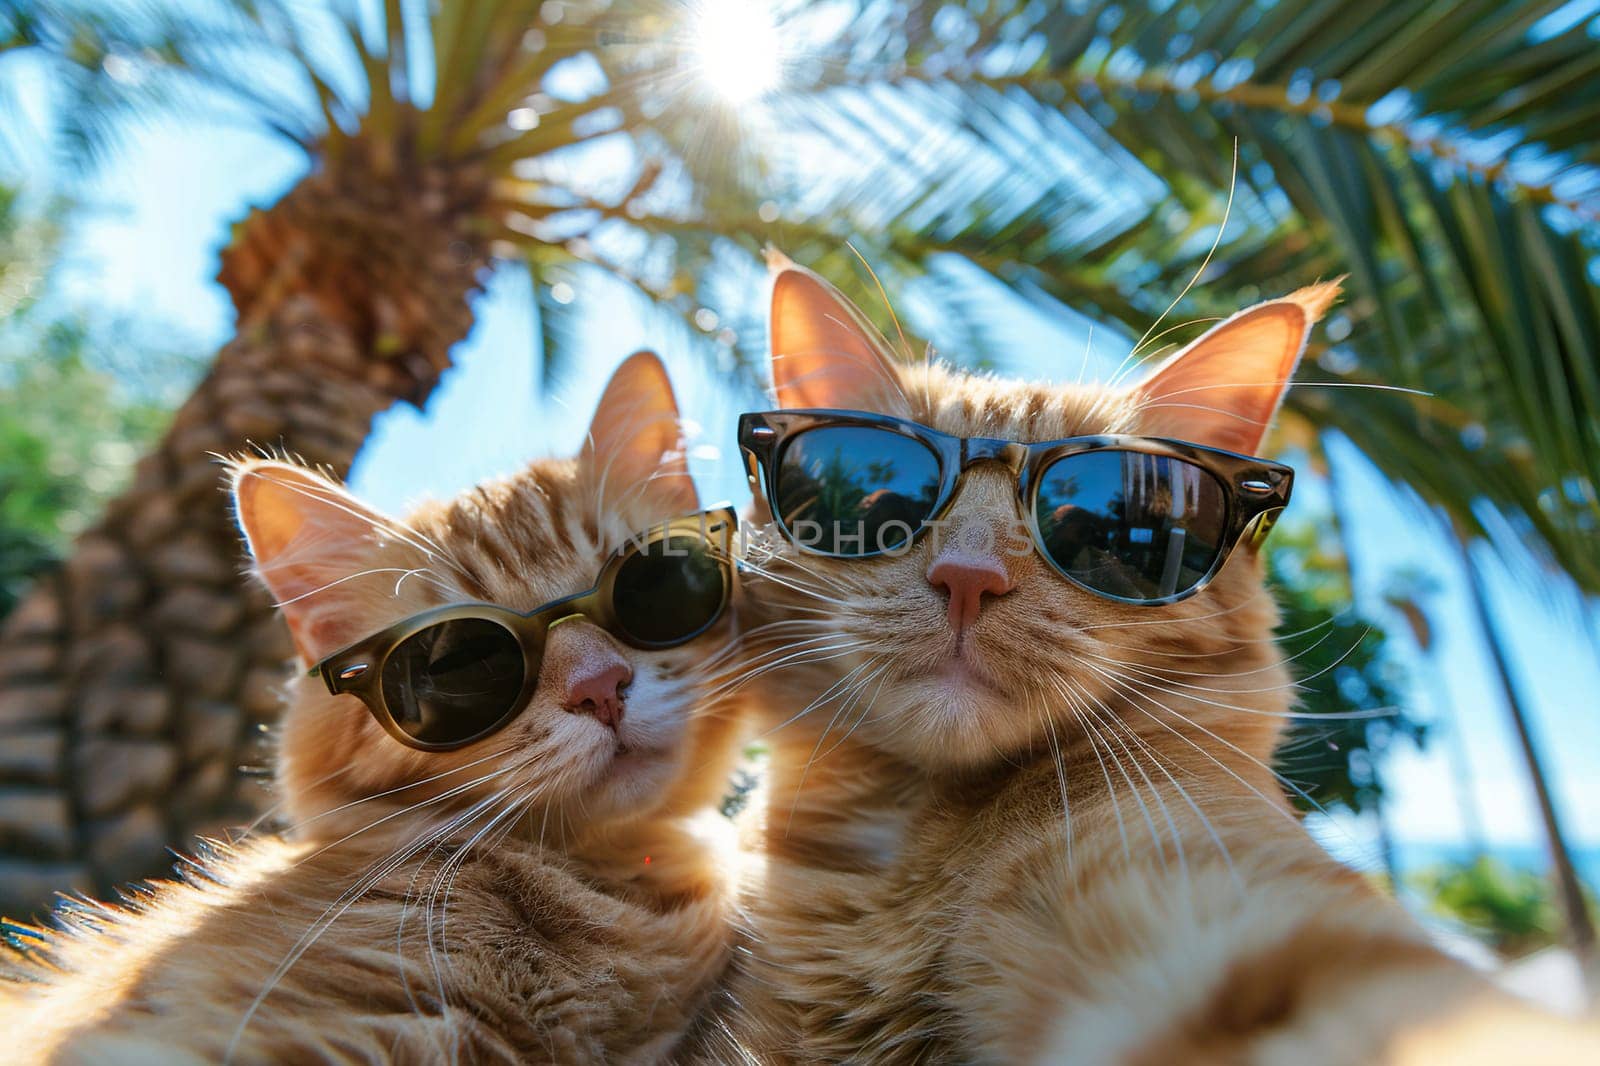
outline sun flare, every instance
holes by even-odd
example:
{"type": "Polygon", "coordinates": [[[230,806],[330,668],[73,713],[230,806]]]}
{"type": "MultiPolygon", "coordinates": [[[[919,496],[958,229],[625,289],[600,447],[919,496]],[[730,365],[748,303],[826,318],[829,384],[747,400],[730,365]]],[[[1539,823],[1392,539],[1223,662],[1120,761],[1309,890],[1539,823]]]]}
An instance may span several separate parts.
{"type": "Polygon", "coordinates": [[[782,78],[783,46],[776,18],[768,0],[696,0],[691,26],[693,58],[698,74],[717,95],[732,104],[747,103],[763,96],[777,87],[782,78]]]}

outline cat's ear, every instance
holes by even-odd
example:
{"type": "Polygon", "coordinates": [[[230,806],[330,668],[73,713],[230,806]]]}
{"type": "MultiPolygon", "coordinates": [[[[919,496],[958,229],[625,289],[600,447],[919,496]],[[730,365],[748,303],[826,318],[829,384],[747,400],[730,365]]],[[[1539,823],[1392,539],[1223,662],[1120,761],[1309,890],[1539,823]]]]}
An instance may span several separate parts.
{"type": "Polygon", "coordinates": [[[366,506],[340,486],[310,470],[278,461],[245,461],[233,467],[232,490],[237,518],[248,543],[257,576],[268,588],[286,620],[299,655],[311,664],[404,615],[411,605],[401,602],[405,587],[396,577],[423,563],[418,552],[394,535],[389,520],[366,506]]]}
{"type": "Polygon", "coordinates": [[[1133,390],[1140,433],[1177,439],[1248,454],[1258,451],[1304,350],[1311,328],[1339,295],[1339,281],[1311,285],[1285,297],[1255,305],[1217,325],[1168,360],[1133,390]]]}
{"type": "Polygon", "coordinates": [[[888,347],[880,333],[842,293],[816,274],[798,266],[779,253],[769,252],[768,259],[773,277],[769,324],[772,369],[777,400],[782,408],[829,408],[866,409],[895,414],[909,414],[888,347]]]}
{"type": "Polygon", "coordinates": [[[591,480],[598,501],[603,507],[633,499],[646,499],[665,510],[662,516],[687,513],[698,509],[698,496],[687,466],[678,408],[667,372],[656,354],[643,350],[624,360],[606,386],[594,415],[580,459],[581,467],[591,480]]]}

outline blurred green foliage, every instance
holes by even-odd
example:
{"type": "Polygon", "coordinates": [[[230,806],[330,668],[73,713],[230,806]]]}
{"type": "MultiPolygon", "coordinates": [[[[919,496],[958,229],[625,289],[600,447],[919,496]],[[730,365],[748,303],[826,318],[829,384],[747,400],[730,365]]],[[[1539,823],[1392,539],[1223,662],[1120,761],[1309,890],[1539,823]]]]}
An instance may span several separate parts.
{"type": "Polygon", "coordinates": [[[123,485],[135,460],[166,422],[177,388],[188,387],[196,361],[149,349],[118,323],[100,323],[84,312],[39,303],[59,242],[62,209],[58,206],[30,212],[13,190],[0,186],[0,618],[9,612],[32,579],[52,567],[74,535],[93,520],[103,502],[123,485]]]}
{"type": "MultiPolygon", "coordinates": [[[[1432,913],[1460,923],[1502,955],[1515,958],[1559,942],[1563,923],[1548,877],[1534,871],[1513,867],[1497,859],[1481,856],[1470,862],[1437,865],[1408,876],[1407,885],[1422,895],[1432,913]]],[[[1590,911],[1596,910],[1592,896],[1589,900],[1590,911]]]]}
{"type": "Polygon", "coordinates": [[[1267,561],[1282,615],[1278,633],[1298,685],[1297,712],[1277,755],[1277,770],[1305,795],[1291,794],[1300,809],[1312,809],[1311,801],[1324,808],[1341,807],[1360,814],[1375,810],[1383,799],[1382,758],[1389,746],[1402,739],[1422,744],[1427,727],[1406,713],[1408,677],[1387,648],[1389,637],[1378,622],[1360,615],[1352,606],[1352,591],[1343,550],[1328,523],[1308,520],[1275,528],[1267,561]]]}
{"type": "Polygon", "coordinates": [[[130,397],[113,375],[93,364],[93,332],[80,320],[51,321],[34,333],[28,351],[0,354],[0,617],[10,610],[28,582],[63,552],[72,536],[92,520],[102,502],[123,485],[136,457],[167,421],[163,405],[130,397]]]}

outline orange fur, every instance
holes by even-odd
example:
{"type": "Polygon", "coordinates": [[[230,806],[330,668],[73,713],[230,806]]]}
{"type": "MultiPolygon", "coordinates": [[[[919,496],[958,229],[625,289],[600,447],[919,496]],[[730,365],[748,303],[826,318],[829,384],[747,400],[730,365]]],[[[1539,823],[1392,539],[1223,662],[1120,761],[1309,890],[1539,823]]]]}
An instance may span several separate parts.
{"type": "Polygon", "coordinates": [[[392,740],[353,696],[330,696],[304,666],[348,640],[438,603],[483,600],[523,611],[591,585],[605,556],[635,531],[694,507],[692,486],[677,476],[672,396],[653,357],[634,357],[609,388],[580,459],[543,461],[394,523],[311,472],[274,462],[241,462],[233,480],[262,577],[283,603],[302,655],[281,729],[279,779],[286,833],[207,850],[173,882],[135,891],[125,906],[66,905],[54,931],[11,929],[13,942],[31,945],[0,992],[8,1062],[311,1062],[653,1062],[665,1057],[727,961],[727,893],[713,817],[699,818],[721,796],[737,740],[733,715],[707,698],[711,680],[704,667],[716,635],[675,649],[645,652],[615,644],[633,670],[617,735],[592,718],[562,710],[563,641],[616,642],[585,621],[554,628],[533,700],[503,731],[454,753],[419,753],[392,740]]]}
{"type": "MultiPolygon", "coordinates": [[[[932,537],[905,556],[843,561],[796,554],[770,532],[749,551],[752,691],[774,733],[765,802],[747,828],[754,848],[740,961],[692,1040],[694,1061],[933,1063],[1134,1063],[1443,1061],[1430,1041],[1489,1010],[1527,1014],[1434,947],[1420,927],[1318,847],[1301,828],[1268,764],[1293,704],[1292,673],[1271,638],[1278,617],[1256,554],[1243,545],[1202,593],[1170,606],[1125,606],[1077,589],[1034,553],[1002,559],[1012,590],[987,600],[962,645],[929,578],[932,537]],[[783,654],[784,669],[756,673],[783,654]]],[[[1212,400],[1190,418],[1149,402],[1161,389],[1025,384],[889,360],[885,341],[858,328],[863,318],[819,278],[779,262],[774,314],[811,320],[774,322],[774,372],[780,397],[902,415],[952,434],[1036,441],[1099,433],[1234,434],[1212,400]]],[[[1198,387],[1210,366],[1247,400],[1255,433],[1276,406],[1311,323],[1335,292],[1321,286],[1214,329],[1151,378],[1198,387]]],[[[997,463],[968,469],[948,520],[998,525],[1015,515],[1015,477],[997,463]]],[[[1563,1061],[1555,1023],[1541,1023],[1551,1061],[1563,1061]]]]}

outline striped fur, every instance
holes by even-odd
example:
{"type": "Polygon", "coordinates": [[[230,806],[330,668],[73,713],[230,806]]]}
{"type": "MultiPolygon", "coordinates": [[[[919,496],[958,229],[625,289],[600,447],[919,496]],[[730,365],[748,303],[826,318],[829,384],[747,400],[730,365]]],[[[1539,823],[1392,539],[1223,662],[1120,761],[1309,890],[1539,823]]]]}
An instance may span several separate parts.
{"type": "MultiPolygon", "coordinates": [[[[688,1061],[786,1063],[1290,1063],[1448,1062],[1485,1017],[1523,1019],[1522,1061],[1560,1061],[1583,1035],[1525,1012],[1431,945],[1423,930],[1308,838],[1268,766],[1294,700],[1292,669],[1271,640],[1277,614],[1256,554],[1242,547],[1201,594],[1167,607],[1122,606],[1070,586],[1033,553],[1003,560],[1015,588],[982,607],[965,660],[941,595],[930,583],[931,537],[906,556],[844,562],[792,554],[770,535],[750,550],[751,684],[774,745],[765,801],[746,828],[754,852],[736,968],[695,1035],[688,1061]]],[[[1038,441],[1092,433],[1213,431],[1244,411],[1253,428],[1230,439],[1260,439],[1310,327],[1335,291],[1321,286],[1237,317],[1240,323],[1292,327],[1268,364],[1250,369],[1236,330],[1219,326],[1198,343],[1229,403],[1207,399],[1195,359],[1132,388],[1025,384],[892,359],[858,311],[818,278],[780,262],[774,290],[774,378],[785,406],[853,407],[909,417],[952,434],[1038,441]]],[[[1015,513],[1015,480],[1002,467],[969,468],[949,517],[957,526],[1003,522],[1015,513]]]]}
{"type": "MultiPolygon", "coordinates": [[[[425,755],[392,741],[353,696],[334,697],[297,669],[281,733],[279,779],[286,833],[207,850],[174,881],[135,892],[124,905],[67,904],[50,931],[8,927],[19,957],[0,993],[7,1062],[403,1062],[654,1062],[664,1058],[726,964],[728,896],[711,807],[722,794],[736,737],[733,715],[709,700],[708,658],[728,627],[685,647],[649,653],[616,645],[634,670],[617,736],[592,718],[562,710],[558,645],[612,639],[584,621],[553,629],[540,683],[529,705],[504,731],[457,752],[425,755]]],[[[670,449],[677,438],[670,390],[654,357],[635,357],[609,388],[579,459],[547,461],[392,522],[311,472],[277,462],[245,461],[234,470],[242,517],[264,579],[279,598],[305,661],[430,605],[479,599],[522,610],[590,586],[605,556],[636,530],[695,506],[670,449]]]]}

